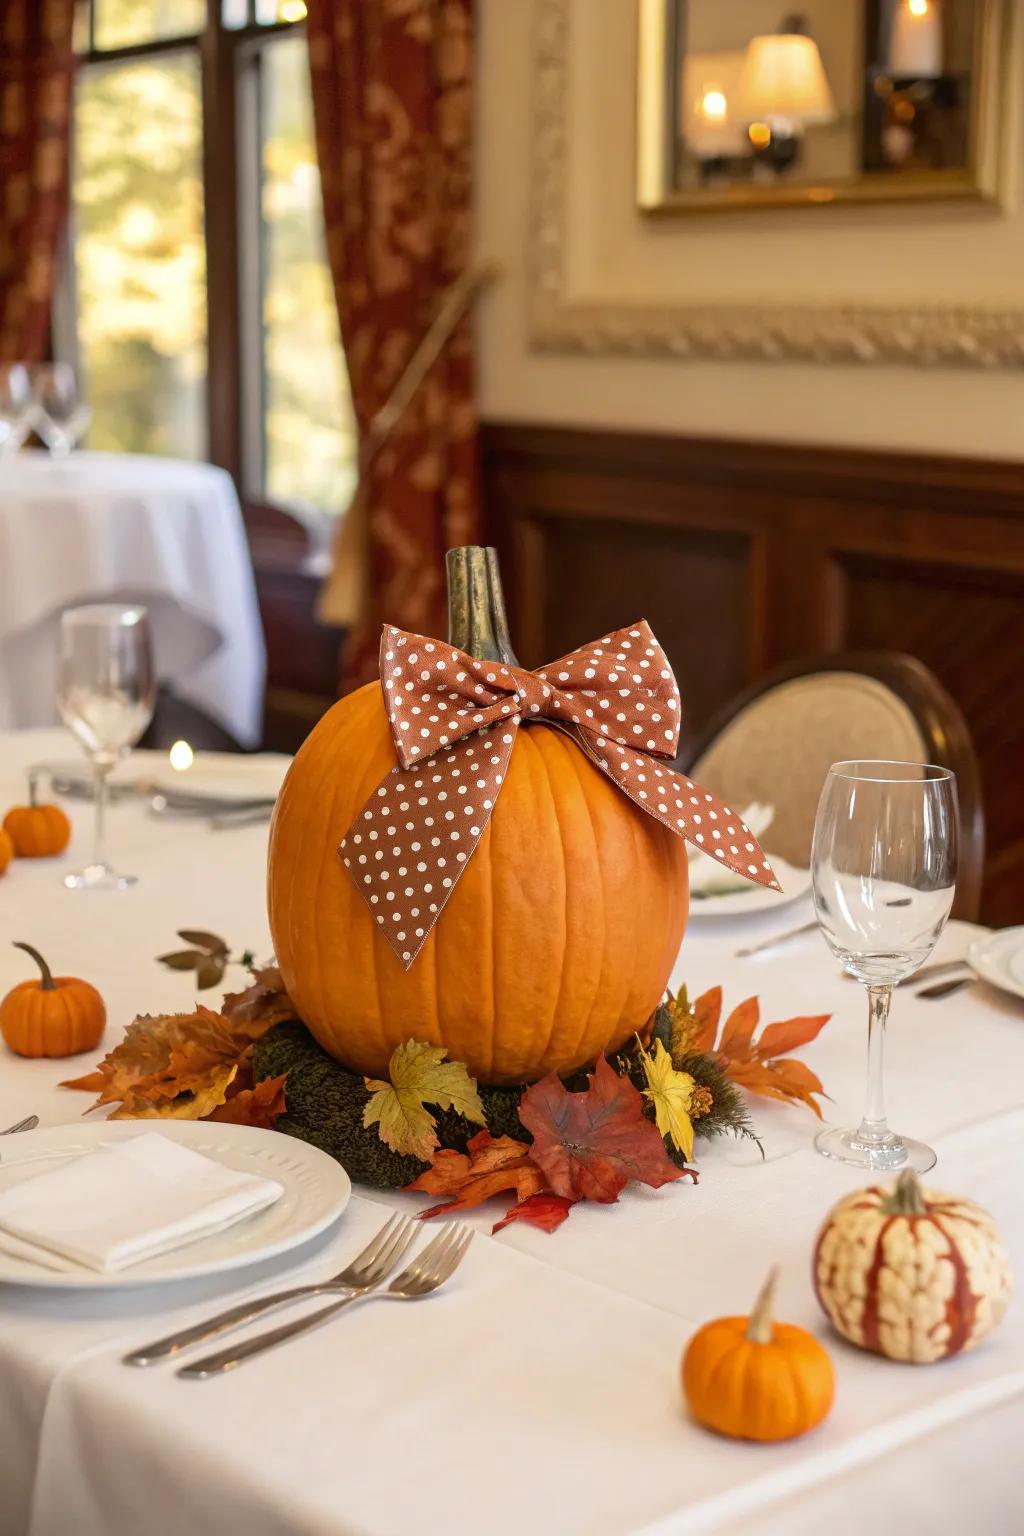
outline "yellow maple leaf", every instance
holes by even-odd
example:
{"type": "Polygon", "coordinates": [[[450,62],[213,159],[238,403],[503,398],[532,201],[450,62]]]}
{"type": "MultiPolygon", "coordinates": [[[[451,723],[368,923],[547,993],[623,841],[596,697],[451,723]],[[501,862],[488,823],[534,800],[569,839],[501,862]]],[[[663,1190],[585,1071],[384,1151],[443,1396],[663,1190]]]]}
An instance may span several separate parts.
{"type": "Polygon", "coordinates": [[[225,1102],[228,1088],[238,1072],[238,1062],[214,1065],[193,1088],[174,1097],[151,1100],[140,1094],[129,1094],[120,1106],[109,1118],[117,1120],[139,1118],[202,1119],[225,1102]]]}
{"type": "Polygon", "coordinates": [[[689,1113],[695,1082],[690,1074],[676,1070],[673,1066],[671,1057],[660,1040],[656,1040],[652,1053],[642,1052],[641,1057],[647,1085],[643,1093],[654,1105],[657,1128],[663,1137],[668,1137],[676,1148],[689,1162],[693,1153],[694,1131],[689,1113]]]}
{"type": "Polygon", "coordinates": [[[364,1079],[372,1095],[364,1110],[363,1125],[368,1128],[376,1123],[381,1140],[394,1151],[428,1161],[438,1143],[435,1118],[425,1106],[454,1110],[475,1124],[486,1126],[486,1117],[474,1082],[463,1064],[446,1061],[447,1052],[444,1048],[410,1040],[393,1051],[388,1068],[390,1081],[364,1079]]]}

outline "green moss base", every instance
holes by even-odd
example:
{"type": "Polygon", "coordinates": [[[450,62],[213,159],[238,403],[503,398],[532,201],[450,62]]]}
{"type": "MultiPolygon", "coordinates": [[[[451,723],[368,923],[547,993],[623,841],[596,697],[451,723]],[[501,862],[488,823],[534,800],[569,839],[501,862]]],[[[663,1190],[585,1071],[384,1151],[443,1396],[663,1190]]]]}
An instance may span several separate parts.
{"type": "MultiPolygon", "coordinates": [[[[404,1187],[429,1166],[416,1158],[393,1153],[380,1139],[376,1127],[364,1128],[362,1121],[369,1095],[362,1076],[349,1072],[320,1047],[302,1023],[293,1021],[277,1026],[254,1044],[253,1070],[256,1080],[287,1074],[287,1112],[276,1121],[276,1129],[316,1145],[343,1164],[353,1181],[379,1188],[404,1187]]],[[[694,1124],[697,1136],[712,1136],[725,1133],[754,1137],[744,1100],[711,1056],[694,1055],[676,1064],[712,1093],[714,1109],[694,1124]]],[[[495,1137],[506,1135],[528,1142],[532,1139],[519,1120],[518,1109],[525,1087],[478,1087],[489,1129],[495,1137]]],[[[451,1110],[435,1112],[440,1146],[462,1151],[479,1128],[451,1110]]],[[[621,1055],[614,1064],[642,1090],[645,1083],[637,1051],[621,1055]]],[[[586,1089],[587,1075],[581,1072],[564,1081],[571,1092],[586,1089]]],[[[682,1156],[666,1141],[666,1149],[677,1164],[685,1165],[682,1156]]],[[[655,1034],[663,1021],[656,1018],[655,1034]]]]}

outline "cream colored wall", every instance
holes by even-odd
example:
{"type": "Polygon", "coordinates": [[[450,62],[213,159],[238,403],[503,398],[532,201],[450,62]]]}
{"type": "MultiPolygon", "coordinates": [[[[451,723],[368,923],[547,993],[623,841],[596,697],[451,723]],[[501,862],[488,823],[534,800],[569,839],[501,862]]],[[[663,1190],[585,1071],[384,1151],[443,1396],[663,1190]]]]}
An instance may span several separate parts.
{"type": "MultiPolygon", "coordinates": [[[[527,282],[534,0],[479,0],[477,242],[481,254],[498,259],[505,276],[483,299],[479,320],[481,401],[485,418],[970,454],[1024,460],[1024,373],[834,365],[726,363],[639,358],[558,356],[531,352],[527,342],[527,282]]],[[[1024,0],[1011,0],[1015,21],[1012,59],[1013,104],[1007,205],[999,212],[976,206],[935,204],[896,208],[831,208],[654,220],[637,213],[633,203],[635,0],[570,0],[568,278],[574,298],[656,303],[770,300],[816,302],[980,303],[1024,308],[1024,119],[1024,0]]]]}

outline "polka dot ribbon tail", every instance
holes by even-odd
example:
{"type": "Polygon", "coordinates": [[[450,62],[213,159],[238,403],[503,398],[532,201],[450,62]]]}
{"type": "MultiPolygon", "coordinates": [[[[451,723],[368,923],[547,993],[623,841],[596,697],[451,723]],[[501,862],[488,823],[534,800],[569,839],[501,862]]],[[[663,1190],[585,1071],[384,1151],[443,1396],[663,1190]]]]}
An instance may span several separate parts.
{"type": "Polygon", "coordinates": [[[404,967],[411,965],[474,852],[499,795],[519,727],[540,724],[561,727],[638,808],[750,881],[780,889],[759,843],[742,820],[721,801],[658,760],[675,757],[680,732],[680,701],[674,675],[648,624],[642,621],[574,651],[537,672],[473,658],[445,643],[384,626],[379,673],[399,763],[370,797],[340,845],[341,858],[404,967]]]}

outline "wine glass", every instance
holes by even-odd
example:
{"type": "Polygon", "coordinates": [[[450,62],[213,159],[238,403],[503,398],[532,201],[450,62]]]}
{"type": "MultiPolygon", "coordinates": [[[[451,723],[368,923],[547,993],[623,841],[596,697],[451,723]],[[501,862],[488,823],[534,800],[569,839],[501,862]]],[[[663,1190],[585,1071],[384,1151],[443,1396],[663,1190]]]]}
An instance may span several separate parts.
{"type": "Polygon", "coordinates": [[[35,414],[32,386],[28,370],[22,362],[0,364],[0,454],[14,453],[22,446],[34,424],[35,414]]]}
{"type": "Polygon", "coordinates": [[[134,876],[119,874],[107,864],[104,845],[108,779],[111,770],[140,738],[152,717],[156,696],[156,683],[148,614],[144,607],[101,604],[70,609],[62,613],[58,670],[57,702],[61,717],[91,758],[96,779],[93,860],[82,870],[67,876],[63,883],[71,889],[123,889],[136,882],[134,876]]]}
{"type": "Polygon", "coordinates": [[[945,768],[923,764],[883,761],[846,761],[831,766],[817,810],[811,854],[812,885],[817,920],[826,941],[847,972],[867,988],[869,1003],[867,1100],[863,1118],[857,1129],[823,1129],[815,1144],[822,1154],[871,1170],[888,1171],[911,1167],[922,1173],[935,1165],[936,1155],[928,1146],[890,1131],[886,1120],[883,1091],[883,1042],[894,986],[917,970],[931,952],[947,920],[953,899],[957,864],[958,818],[955,775],[945,768]]]}
{"type": "Polygon", "coordinates": [[[36,429],[54,458],[65,458],[70,454],[88,427],[92,411],[79,399],[74,371],[68,363],[56,363],[37,367],[33,371],[32,381],[37,416],[36,429]]]}

